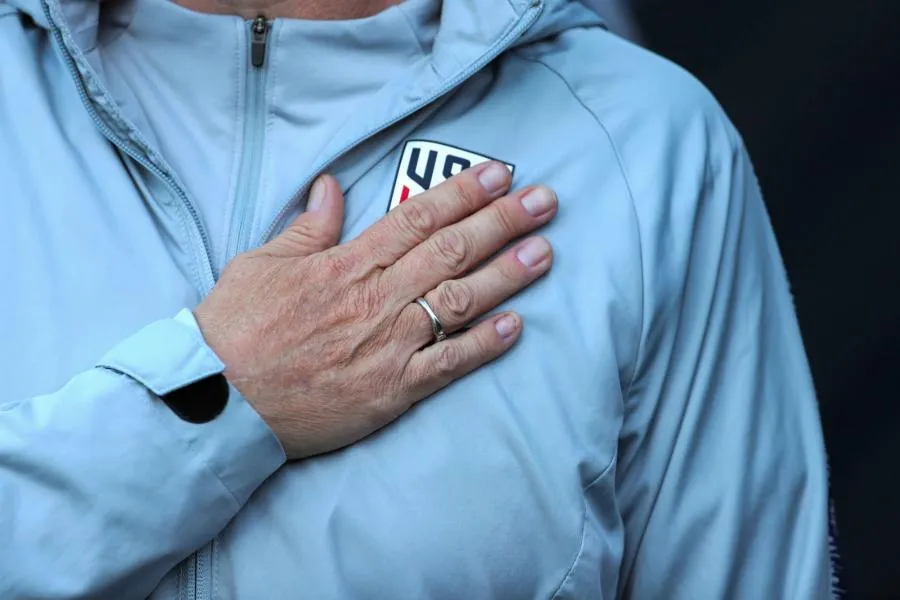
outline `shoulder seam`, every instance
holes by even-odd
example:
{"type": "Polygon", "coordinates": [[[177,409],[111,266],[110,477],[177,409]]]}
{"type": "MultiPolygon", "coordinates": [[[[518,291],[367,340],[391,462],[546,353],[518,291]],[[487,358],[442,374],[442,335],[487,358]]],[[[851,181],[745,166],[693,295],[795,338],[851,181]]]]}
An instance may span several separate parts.
{"type": "MultiPolygon", "coordinates": [[[[515,52],[516,56],[521,59],[544,67],[561,81],[573,98],[595,121],[609,142],[625,185],[635,220],[639,225],[640,221],[631,184],[620,153],[611,133],[597,113],[586,104],[578,94],[567,79],[556,69],[539,58],[524,55],[519,52],[515,52]]],[[[640,227],[637,226],[637,237],[639,252],[638,256],[641,275],[641,291],[639,313],[640,314],[637,349],[631,369],[628,384],[624,390],[623,401],[627,401],[631,396],[632,389],[637,378],[638,366],[643,353],[643,346],[645,319],[645,285],[644,252],[640,227]]]]}

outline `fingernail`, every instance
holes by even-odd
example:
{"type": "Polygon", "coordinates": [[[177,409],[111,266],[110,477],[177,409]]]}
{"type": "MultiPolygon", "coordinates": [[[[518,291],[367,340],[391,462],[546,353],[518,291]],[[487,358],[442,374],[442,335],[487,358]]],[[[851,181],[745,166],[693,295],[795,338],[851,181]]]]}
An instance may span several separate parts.
{"type": "Polygon", "coordinates": [[[516,334],[519,328],[519,321],[514,315],[506,315],[495,321],[495,328],[500,337],[507,340],[516,334]]]}
{"type": "Polygon", "coordinates": [[[527,267],[533,267],[545,260],[550,253],[551,249],[549,244],[544,238],[534,238],[524,243],[516,253],[517,259],[527,267]]]}
{"type": "Polygon", "coordinates": [[[327,189],[327,183],[320,177],[314,184],[309,196],[307,207],[307,211],[316,211],[320,210],[325,200],[327,189]]]}
{"type": "Polygon", "coordinates": [[[552,209],[556,204],[556,198],[554,193],[550,189],[540,186],[535,188],[525,195],[521,200],[522,205],[531,216],[536,217],[543,215],[552,209]]]}
{"type": "Polygon", "coordinates": [[[493,194],[498,192],[505,188],[509,177],[509,171],[505,166],[495,162],[492,162],[483,170],[479,173],[478,177],[479,181],[486,191],[493,194]]]}

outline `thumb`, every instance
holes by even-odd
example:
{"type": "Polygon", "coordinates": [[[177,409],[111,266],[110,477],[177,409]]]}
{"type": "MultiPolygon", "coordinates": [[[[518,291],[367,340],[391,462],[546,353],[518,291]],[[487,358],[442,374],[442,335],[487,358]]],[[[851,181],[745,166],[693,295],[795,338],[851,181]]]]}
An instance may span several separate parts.
{"type": "Polygon", "coordinates": [[[308,196],[306,210],[286,228],[284,232],[267,244],[263,249],[266,254],[282,257],[305,257],[326,250],[338,243],[343,222],[344,199],[339,184],[335,178],[329,175],[323,175],[316,180],[308,196]]]}

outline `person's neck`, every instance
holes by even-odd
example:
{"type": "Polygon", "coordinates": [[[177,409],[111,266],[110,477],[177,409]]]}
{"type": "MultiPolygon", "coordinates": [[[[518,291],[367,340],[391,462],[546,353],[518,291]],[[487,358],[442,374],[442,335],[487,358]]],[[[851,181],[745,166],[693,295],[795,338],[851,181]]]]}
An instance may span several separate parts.
{"type": "Polygon", "coordinates": [[[278,18],[289,18],[311,20],[341,20],[365,18],[378,13],[395,4],[399,4],[403,0],[172,0],[177,4],[194,11],[206,13],[238,15],[249,20],[261,16],[271,19],[278,18]]]}

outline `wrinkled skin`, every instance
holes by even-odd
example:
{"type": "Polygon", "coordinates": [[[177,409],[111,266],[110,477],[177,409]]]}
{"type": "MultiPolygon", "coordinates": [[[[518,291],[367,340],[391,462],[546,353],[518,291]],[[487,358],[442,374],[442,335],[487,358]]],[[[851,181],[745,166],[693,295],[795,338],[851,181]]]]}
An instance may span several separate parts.
{"type": "Polygon", "coordinates": [[[356,239],[337,247],[343,216],[343,198],[335,179],[323,176],[312,190],[308,209],[277,239],[232,261],[223,272],[220,282],[194,313],[208,343],[226,364],[226,377],[241,392],[277,435],[290,459],[298,459],[347,446],[391,422],[417,402],[507,351],[520,335],[523,323],[518,315],[509,312],[483,319],[470,329],[462,329],[547,272],[552,262],[552,249],[542,237],[527,238],[476,270],[485,261],[516,239],[551,221],[558,205],[553,192],[541,186],[505,194],[509,185],[509,171],[501,165],[489,163],[470,169],[393,210],[356,239]],[[426,311],[412,301],[424,295],[452,337],[431,346],[433,334],[426,311]]]}

